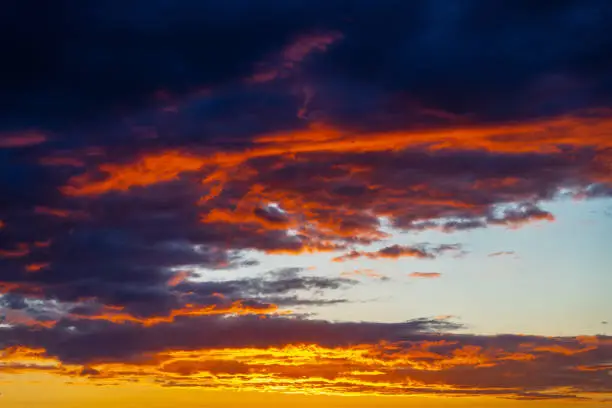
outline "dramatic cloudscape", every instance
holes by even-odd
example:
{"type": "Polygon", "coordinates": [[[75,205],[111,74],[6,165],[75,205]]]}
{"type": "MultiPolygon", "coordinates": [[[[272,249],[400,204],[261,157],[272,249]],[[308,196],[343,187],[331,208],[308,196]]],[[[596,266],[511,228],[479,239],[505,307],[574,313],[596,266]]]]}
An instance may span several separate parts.
{"type": "Polygon", "coordinates": [[[501,0],[181,0],[63,1],[9,0],[0,6],[2,57],[0,125],[0,406],[10,408],[221,406],[424,407],[608,406],[612,399],[612,211],[612,4],[606,0],[545,1],[501,0]]]}

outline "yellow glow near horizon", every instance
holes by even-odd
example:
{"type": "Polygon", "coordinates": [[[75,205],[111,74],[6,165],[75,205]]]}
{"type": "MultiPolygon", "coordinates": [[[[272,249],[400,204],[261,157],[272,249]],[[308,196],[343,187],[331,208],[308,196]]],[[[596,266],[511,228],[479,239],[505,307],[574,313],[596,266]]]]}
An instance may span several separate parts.
{"type": "MultiPolygon", "coordinates": [[[[553,408],[576,405],[576,401],[526,401],[502,400],[489,397],[465,397],[457,398],[433,396],[387,397],[359,396],[344,397],[340,396],[325,396],[273,393],[212,391],[198,388],[167,388],[143,384],[120,384],[112,387],[96,386],[80,380],[66,380],[50,374],[27,374],[25,375],[0,375],[1,399],[3,408],[43,407],[48,408],[100,408],[104,407],[131,408],[141,407],[162,408],[173,406],[184,408],[201,408],[210,407],[241,408],[248,404],[252,407],[278,407],[290,405],[294,408],[303,408],[315,406],[322,408],[387,408],[412,407],[435,408],[449,407],[464,408],[509,408],[527,405],[536,408],[553,408]]],[[[589,407],[604,407],[603,403],[587,403],[589,407]]]]}

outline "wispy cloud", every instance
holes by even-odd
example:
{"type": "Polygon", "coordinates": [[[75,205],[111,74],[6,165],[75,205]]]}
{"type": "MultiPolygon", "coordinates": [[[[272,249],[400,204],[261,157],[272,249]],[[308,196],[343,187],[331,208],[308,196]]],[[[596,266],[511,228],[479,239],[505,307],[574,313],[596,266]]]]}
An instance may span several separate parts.
{"type": "Polygon", "coordinates": [[[408,276],[413,278],[430,279],[435,279],[439,278],[443,275],[442,274],[438,272],[413,272],[408,275],[408,276]]]}
{"type": "Polygon", "coordinates": [[[16,148],[33,146],[41,144],[47,141],[48,137],[41,132],[32,130],[28,130],[22,132],[4,133],[0,133],[0,148],[16,148]]]}
{"type": "MultiPolygon", "coordinates": [[[[612,346],[612,339],[605,337],[549,338],[533,336],[482,336],[445,334],[409,333],[407,325],[402,333],[410,339],[387,341],[359,342],[351,345],[285,341],[268,346],[245,346],[257,339],[226,337],[212,347],[199,347],[193,343],[187,348],[176,349],[177,343],[168,338],[160,338],[148,345],[159,344],[157,351],[149,350],[134,363],[126,355],[106,354],[89,360],[79,349],[86,346],[85,339],[71,343],[74,350],[55,350],[52,355],[43,347],[6,347],[0,355],[0,371],[11,373],[45,371],[60,376],[79,376],[95,384],[136,381],[173,386],[235,390],[279,390],[288,392],[341,394],[402,395],[492,396],[521,399],[583,399],[596,401],[597,396],[605,396],[609,389],[606,384],[609,364],[599,362],[612,346]],[[166,350],[159,340],[175,343],[175,347],[166,350]],[[73,357],[65,361],[57,357],[58,353],[73,357]]],[[[352,325],[309,322],[282,318],[250,320],[249,324],[268,328],[266,336],[281,336],[295,339],[318,338],[325,343],[343,332],[336,340],[350,341],[350,332],[355,340],[369,330],[380,333],[386,326],[366,323],[352,325]],[[277,331],[292,327],[292,331],[277,331]]],[[[160,330],[149,328],[156,337],[168,331],[169,327],[160,326],[160,330]]],[[[402,334],[401,326],[387,325],[390,330],[402,334]]],[[[211,341],[210,334],[200,341],[211,341]]],[[[207,330],[217,330],[213,324],[207,330]]]]}
{"type": "Polygon", "coordinates": [[[333,261],[338,262],[343,262],[349,260],[357,259],[363,257],[371,259],[396,259],[404,257],[409,257],[421,259],[432,259],[441,254],[453,251],[459,251],[462,247],[458,244],[449,244],[435,245],[421,244],[413,246],[395,245],[385,247],[379,250],[371,252],[357,251],[353,251],[341,256],[333,258],[333,261]]]}
{"type": "Polygon", "coordinates": [[[517,254],[513,251],[497,251],[499,252],[494,252],[489,254],[488,256],[491,257],[511,256],[517,254]]]}
{"type": "Polygon", "coordinates": [[[375,279],[386,280],[391,279],[387,276],[371,269],[356,269],[351,271],[342,272],[341,276],[346,277],[366,277],[375,279]]]}

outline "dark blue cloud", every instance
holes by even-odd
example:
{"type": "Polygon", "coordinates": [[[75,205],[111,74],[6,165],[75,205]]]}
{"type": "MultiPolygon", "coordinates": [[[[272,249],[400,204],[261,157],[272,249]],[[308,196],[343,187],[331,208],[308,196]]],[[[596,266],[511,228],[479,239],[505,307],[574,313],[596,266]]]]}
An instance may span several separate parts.
{"type": "Polygon", "coordinates": [[[343,80],[353,79],[353,86],[370,87],[374,84],[389,94],[403,96],[426,106],[458,114],[475,114],[482,120],[548,115],[585,107],[610,104],[609,88],[612,59],[607,51],[612,45],[612,33],[605,24],[612,12],[612,6],[606,1],[580,1],[548,2],[544,5],[531,2],[493,1],[471,1],[465,2],[433,1],[429,2],[380,2],[361,8],[357,6],[343,27],[344,41],[312,68],[322,77],[343,80]]]}
{"type": "MultiPolygon", "coordinates": [[[[305,75],[315,81],[350,81],[352,90],[360,86],[397,97],[403,95],[427,106],[458,113],[476,113],[485,118],[500,118],[515,115],[539,115],[610,102],[612,58],[607,51],[612,45],[612,32],[606,27],[612,8],[608,1],[562,1],[539,4],[521,1],[372,1],[239,1],[116,1],[99,3],[62,1],[50,3],[30,0],[4,2],[2,13],[3,62],[6,74],[0,79],[0,87],[4,100],[2,123],[5,128],[38,127],[67,131],[82,123],[104,124],[110,116],[122,116],[155,103],[154,93],[162,90],[179,96],[200,89],[235,83],[253,72],[255,65],[284,47],[301,34],[325,30],[341,31],[344,40],[324,57],[307,61],[305,75]],[[556,93],[545,89],[556,77],[559,84],[556,93]],[[527,99],[537,99],[529,106],[523,106],[527,99]]],[[[345,103],[367,103],[356,98],[345,98],[345,103]]],[[[260,103],[273,103],[260,96],[260,103]]]]}
{"type": "MultiPolygon", "coordinates": [[[[351,132],[405,130],[435,125],[520,120],[597,107],[610,107],[612,91],[612,30],[608,28],[612,2],[592,0],[546,2],[482,0],[461,1],[347,0],[103,1],[99,2],[13,0],[0,4],[0,33],[4,73],[0,78],[0,251],[0,289],[18,285],[2,298],[4,309],[25,310],[46,319],[46,311],[27,301],[77,302],[88,297],[96,306],[119,305],[138,315],[166,313],[185,304],[188,291],[202,304],[211,304],[213,291],[234,299],[247,296],[252,302],[304,305],[309,301],[291,292],[343,288],[344,280],[288,277],[168,286],[168,282],[183,265],[216,269],[254,265],[243,250],[300,252],[312,235],[343,250],[376,240],[382,214],[397,228],[411,230],[437,227],[449,231],[515,223],[550,216],[536,202],[553,198],[560,187],[584,188],[597,180],[604,182],[585,191],[592,196],[610,195],[604,176],[610,171],[597,146],[555,151],[497,152],[484,149],[431,151],[415,146],[403,151],[323,152],[246,158],[226,173],[228,181],[214,203],[199,202],[209,189],[201,181],[214,166],[158,184],[91,197],[69,197],[60,190],[74,176],[88,171],[97,180],[106,177],[97,169],[101,163],[131,163],[142,156],[170,149],[206,157],[256,146],[255,137],[281,131],[302,130],[317,122],[351,132]],[[297,234],[248,221],[256,218],[280,226],[288,220],[283,210],[265,209],[267,196],[239,222],[203,222],[202,217],[214,208],[235,210],[256,184],[266,192],[298,198],[312,205],[309,216],[329,229],[297,234]],[[328,47],[289,59],[285,50],[311,35],[334,35],[328,47]],[[514,201],[522,204],[497,215],[495,206],[514,201]],[[252,80],[261,67],[269,70],[267,80],[252,80]],[[42,272],[28,273],[28,265],[40,265],[42,272]],[[64,165],[48,166],[49,161],[63,159],[64,165]]],[[[90,305],[75,305],[83,314],[90,305]]],[[[314,305],[343,299],[322,299],[314,305]]]]}
{"type": "Polygon", "coordinates": [[[83,121],[101,121],[110,114],[121,115],[152,103],[155,92],[160,90],[180,94],[233,81],[250,73],[255,62],[289,42],[292,37],[318,24],[320,12],[328,8],[315,4],[311,8],[307,2],[291,2],[269,1],[254,3],[243,1],[190,1],[175,3],[159,1],[112,1],[100,3],[61,1],[52,3],[37,1],[10,1],[3,4],[0,36],[3,40],[3,57],[6,75],[0,80],[0,89],[6,104],[2,116],[4,126],[17,128],[24,125],[66,130],[83,121]]]}

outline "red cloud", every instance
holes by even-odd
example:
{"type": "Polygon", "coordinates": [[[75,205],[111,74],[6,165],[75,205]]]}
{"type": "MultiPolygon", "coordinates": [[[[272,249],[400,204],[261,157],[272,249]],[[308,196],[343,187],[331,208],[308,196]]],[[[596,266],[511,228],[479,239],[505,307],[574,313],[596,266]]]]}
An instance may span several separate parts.
{"type": "Polygon", "coordinates": [[[0,249],[0,258],[18,258],[23,257],[29,254],[30,251],[28,245],[24,243],[19,243],[15,249],[0,249]]]}
{"type": "Polygon", "coordinates": [[[259,64],[257,71],[246,82],[261,83],[272,81],[280,77],[286,77],[306,58],[315,52],[324,52],[333,44],[344,37],[338,33],[320,33],[318,34],[304,35],[299,37],[281,51],[275,60],[259,64]]]}
{"type": "Polygon", "coordinates": [[[28,131],[20,133],[8,133],[0,134],[0,148],[12,148],[25,147],[37,145],[43,143],[47,140],[47,136],[40,132],[36,131],[28,131]]]}
{"type": "Polygon", "coordinates": [[[38,272],[48,267],[49,267],[50,264],[48,263],[34,263],[26,265],[25,270],[28,272],[38,272]]]}

